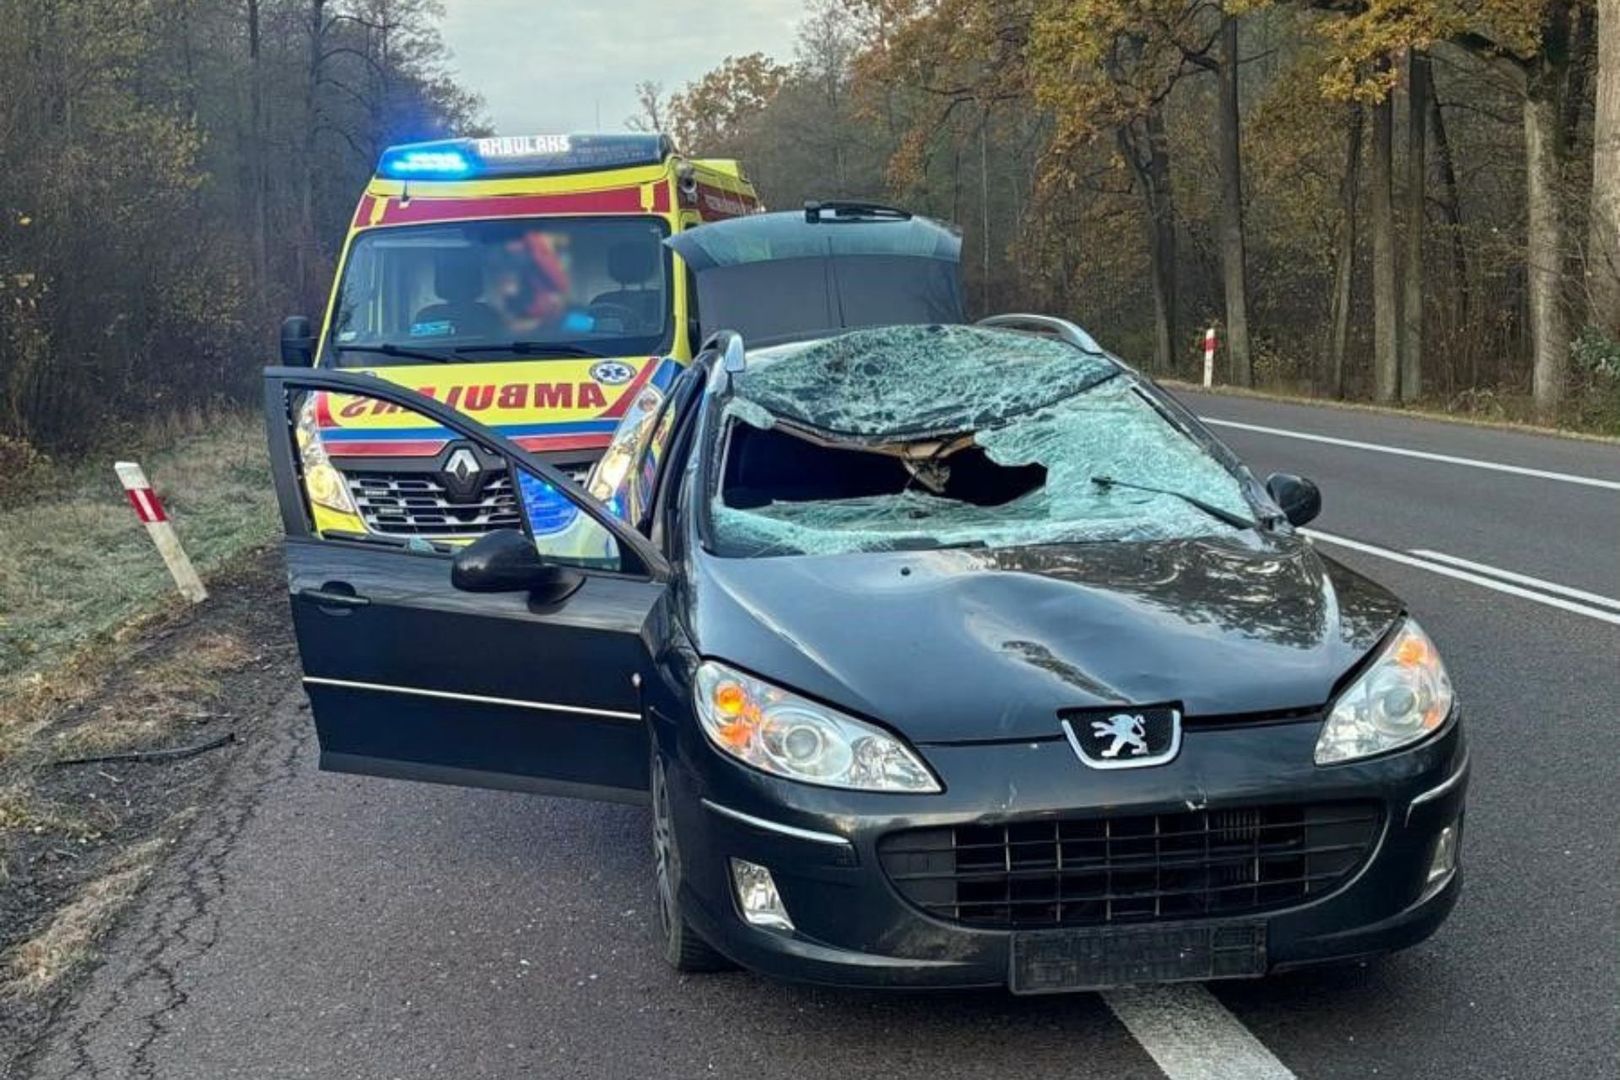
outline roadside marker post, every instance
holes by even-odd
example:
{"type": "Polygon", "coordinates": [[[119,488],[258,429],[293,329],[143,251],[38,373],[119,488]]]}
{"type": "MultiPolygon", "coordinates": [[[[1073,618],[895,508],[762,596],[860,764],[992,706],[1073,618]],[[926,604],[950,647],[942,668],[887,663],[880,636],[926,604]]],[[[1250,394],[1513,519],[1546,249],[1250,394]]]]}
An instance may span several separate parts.
{"type": "Polygon", "coordinates": [[[182,595],[195,604],[207,599],[207,592],[188,556],[184,551],[163,507],[140,466],[133,462],[117,462],[113,467],[139,519],[145,526],[182,595]]]}
{"type": "Polygon", "coordinates": [[[1203,345],[1204,354],[1203,373],[1203,386],[1210,389],[1213,385],[1214,367],[1214,357],[1218,345],[1215,326],[1211,325],[1205,333],[1203,345]]]}

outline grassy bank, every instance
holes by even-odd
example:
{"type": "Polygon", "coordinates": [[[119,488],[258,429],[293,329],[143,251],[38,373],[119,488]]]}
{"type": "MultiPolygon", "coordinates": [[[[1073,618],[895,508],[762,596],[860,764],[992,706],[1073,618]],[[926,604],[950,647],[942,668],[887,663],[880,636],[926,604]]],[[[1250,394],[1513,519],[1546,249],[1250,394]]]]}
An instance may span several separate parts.
{"type": "MultiPolygon", "coordinates": [[[[0,697],[15,689],[15,681],[66,662],[77,650],[153,607],[175,602],[174,587],[152,543],[132,511],[112,471],[113,454],[70,467],[57,467],[24,498],[0,508],[0,671],[0,697]]],[[[262,421],[255,413],[223,412],[171,421],[144,433],[124,455],[140,460],[164,504],[187,551],[204,574],[247,549],[276,535],[278,528],[266,458],[262,421]]]]}
{"type": "Polygon", "coordinates": [[[247,738],[265,719],[264,703],[284,691],[296,666],[285,624],[284,579],[269,544],[279,534],[261,419],[248,411],[169,417],[119,442],[115,449],[72,465],[45,465],[28,476],[26,492],[13,485],[0,507],[0,763],[0,1075],[47,1020],[107,928],[218,781],[232,755],[223,750],[169,763],[68,764],[77,759],[247,738]],[[179,599],[166,569],[112,472],[114,457],[140,461],[213,595],[195,607],[179,599]]]}

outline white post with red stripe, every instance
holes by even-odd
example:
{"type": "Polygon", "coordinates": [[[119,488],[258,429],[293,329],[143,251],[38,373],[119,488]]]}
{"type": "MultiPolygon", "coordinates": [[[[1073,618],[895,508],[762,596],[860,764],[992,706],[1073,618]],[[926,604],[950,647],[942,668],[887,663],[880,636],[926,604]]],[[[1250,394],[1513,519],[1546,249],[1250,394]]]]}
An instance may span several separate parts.
{"type": "Polygon", "coordinates": [[[1217,336],[1215,326],[1211,325],[1206,331],[1203,344],[1204,357],[1203,370],[1203,387],[1208,388],[1213,386],[1214,370],[1214,360],[1217,347],[1217,336]]]}
{"type": "Polygon", "coordinates": [[[131,504],[150,535],[182,595],[195,604],[207,599],[207,592],[194,567],[185,552],[160,502],[140,466],[133,462],[116,462],[114,468],[131,504]]]}

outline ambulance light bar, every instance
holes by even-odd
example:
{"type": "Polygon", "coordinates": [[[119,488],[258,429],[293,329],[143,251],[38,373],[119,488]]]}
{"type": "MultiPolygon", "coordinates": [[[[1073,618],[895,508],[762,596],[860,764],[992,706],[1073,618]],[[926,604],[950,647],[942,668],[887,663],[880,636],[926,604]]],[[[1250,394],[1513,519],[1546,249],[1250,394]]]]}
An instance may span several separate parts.
{"type": "Polygon", "coordinates": [[[674,152],[673,144],[666,135],[631,133],[619,134],[532,135],[443,140],[393,146],[383,152],[376,172],[380,178],[403,180],[457,180],[483,178],[550,175],[660,164],[674,152]]]}

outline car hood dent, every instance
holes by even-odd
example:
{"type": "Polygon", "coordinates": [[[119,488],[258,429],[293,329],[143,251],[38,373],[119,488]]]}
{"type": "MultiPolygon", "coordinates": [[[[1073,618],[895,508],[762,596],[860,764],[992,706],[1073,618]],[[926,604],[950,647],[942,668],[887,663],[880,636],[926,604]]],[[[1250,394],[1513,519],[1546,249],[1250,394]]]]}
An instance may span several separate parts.
{"type": "Polygon", "coordinates": [[[742,559],[697,555],[691,626],[699,651],[838,706],[892,725],[918,743],[1054,737],[1060,709],[1175,702],[1191,717],[1271,712],[1322,706],[1345,674],[1383,637],[1402,610],[1399,601],[1380,586],[1321,556],[1299,537],[1251,534],[1143,543],[742,559]]]}

